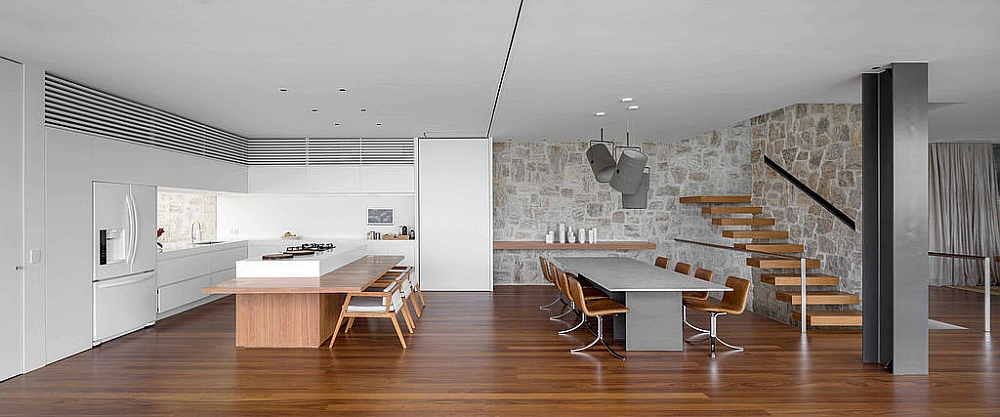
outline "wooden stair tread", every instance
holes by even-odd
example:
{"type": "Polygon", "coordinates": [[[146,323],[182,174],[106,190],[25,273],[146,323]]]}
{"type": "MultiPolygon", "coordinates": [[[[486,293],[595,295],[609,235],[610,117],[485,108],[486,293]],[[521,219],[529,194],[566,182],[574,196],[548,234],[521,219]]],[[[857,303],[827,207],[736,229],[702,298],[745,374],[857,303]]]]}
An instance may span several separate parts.
{"type": "Polygon", "coordinates": [[[733,195],[725,195],[723,196],[686,196],[680,197],[679,202],[682,203],[751,203],[751,196],[733,195]]]}
{"type": "MultiPolygon", "coordinates": [[[[799,286],[801,281],[800,275],[796,274],[761,274],[760,278],[761,282],[777,286],[799,286]]],[[[806,274],[806,286],[828,286],[839,285],[839,277],[823,275],[816,275],[806,274]]]]}
{"type": "Polygon", "coordinates": [[[752,250],[771,253],[800,253],[804,251],[804,246],[800,244],[784,243],[737,243],[732,246],[737,249],[748,250],[752,250]]]}
{"type": "MultiPolygon", "coordinates": [[[[807,293],[807,301],[809,305],[836,305],[859,304],[860,300],[858,295],[840,291],[810,290],[807,293]]],[[[793,291],[779,291],[775,293],[775,298],[779,301],[789,303],[793,305],[801,305],[801,296],[799,290],[793,291]]]]}
{"type": "Polygon", "coordinates": [[[721,232],[723,237],[732,238],[752,238],[781,239],[788,239],[788,231],[770,230],[725,230],[721,232]]]}
{"type": "Polygon", "coordinates": [[[701,211],[704,214],[761,214],[763,207],[757,206],[704,206],[701,211]]]}
{"type": "Polygon", "coordinates": [[[775,224],[775,219],[771,218],[712,218],[712,225],[733,226],[771,226],[775,224]]]}
{"type": "MultiPolygon", "coordinates": [[[[862,326],[862,312],[854,310],[807,310],[806,321],[807,326],[862,326]]],[[[801,321],[801,312],[797,310],[793,312],[793,319],[801,321]]]]}
{"type": "MultiPolygon", "coordinates": [[[[796,259],[759,258],[746,258],[746,265],[758,268],[800,268],[801,264],[800,260],[796,259]]],[[[806,268],[818,268],[821,264],[820,260],[816,259],[806,259],[806,268]]]]}

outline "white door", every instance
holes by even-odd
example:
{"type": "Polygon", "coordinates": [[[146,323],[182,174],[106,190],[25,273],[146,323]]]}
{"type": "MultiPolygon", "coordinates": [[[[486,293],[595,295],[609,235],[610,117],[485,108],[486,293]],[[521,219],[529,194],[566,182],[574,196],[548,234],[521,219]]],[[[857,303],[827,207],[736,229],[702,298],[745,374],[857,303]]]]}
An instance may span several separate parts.
{"type": "Polygon", "coordinates": [[[425,290],[492,291],[492,147],[490,139],[418,139],[418,204],[419,226],[417,230],[421,288],[425,290]]]}
{"type": "Polygon", "coordinates": [[[135,244],[136,242],[135,253],[131,269],[132,273],[150,271],[156,268],[156,240],[157,218],[156,188],[152,186],[131,185],[131,191],[137,226],[135,244]]]}
{"type": "Polygon", "coordinates": [[[0,150],[0,223],[0,381],[22,373],[23,347],[23,221],[23,175],[22,170],[23,124],[23,72],[20,64],[0,58],[0,150]]]}

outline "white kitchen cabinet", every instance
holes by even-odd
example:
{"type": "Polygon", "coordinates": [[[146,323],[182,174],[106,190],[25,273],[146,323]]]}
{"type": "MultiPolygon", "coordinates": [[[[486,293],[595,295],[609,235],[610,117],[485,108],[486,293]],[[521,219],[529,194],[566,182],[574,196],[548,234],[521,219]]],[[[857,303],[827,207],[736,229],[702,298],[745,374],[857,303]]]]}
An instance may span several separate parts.
{"type": "Polygon", "coordinates": [[[250,193],[273,194],[291,194],[304,193],[308,192],[307,170],[307,166],[252,166],[248,168],[248,190],[250,193]]]}
{"type": "Polygon", "coordinates": [[[209,296],[201,292],[203,288],[235,277],[235,266],[236,262],[247,258],[248,245],[246,241],[241,241],[203,246],[196,246],[192,248],[160,253],[157,268],[158,286],[157,290],[159,319],[197,306],[210,300],[206,300],[209,296]]]}
{"type": "Polygon", "coordinates": [[[355,193],[360,191],[361,171],[361,166],[353,165],[355,166],[309,166],[307,169],[307,179],[308,192],[313,193],[355,193]]]}
{"type": "Polygon", "coordinates": [[[492,291],[492,145],[490,139],[418,139],[418,201],[419,265],[422,275],[421,284],[423,290],[492,291]]]}
{"type": "Polygon", "coordinates": [[[383,193],[410,193],[414,192],[414,165],[366,165],[361,167],[360,174],[361,181],[360,186],[362,192],[383,193]]]}
{"type": "Polygon", "coordinates": [[[419,282],[419,269],[417,263],[416,244],[417,240],[372,240],[367,242],[367,255],[402,255],[404,258],[399,265],[404,266],[414,266],[413,278],[419,282]]]}
{"type": "Polygon", "coordinates": [[[45,362],[50,363],[91,348],[93,340],[93,262],[92,253],[94,245],[91,227],[93,220],[91,146],[90,136],[46,127],[45,197],[45,260],[46,275],[45,308],[45,362]]]}

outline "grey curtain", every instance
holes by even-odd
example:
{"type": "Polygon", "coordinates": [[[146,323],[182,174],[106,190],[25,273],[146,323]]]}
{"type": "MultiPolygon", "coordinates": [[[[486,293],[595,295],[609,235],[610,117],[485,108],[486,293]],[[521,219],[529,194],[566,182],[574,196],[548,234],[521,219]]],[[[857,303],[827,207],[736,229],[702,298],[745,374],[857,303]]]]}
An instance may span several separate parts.
{"type": "MultiPolygon", "coordinates": [[[[993,150],[991,144],[970,144],[936,143],[929,146],[929,229],[931,251],[988,256],[1000,255],[1000,235],[997,178],[993,162],[993,150]]],[[[930,285],[983,285],[982,261],[930,257],[930,285]]],[[[995,284],[1000,276],[994,263],[991,267],[991,282],[995,284]]]]}

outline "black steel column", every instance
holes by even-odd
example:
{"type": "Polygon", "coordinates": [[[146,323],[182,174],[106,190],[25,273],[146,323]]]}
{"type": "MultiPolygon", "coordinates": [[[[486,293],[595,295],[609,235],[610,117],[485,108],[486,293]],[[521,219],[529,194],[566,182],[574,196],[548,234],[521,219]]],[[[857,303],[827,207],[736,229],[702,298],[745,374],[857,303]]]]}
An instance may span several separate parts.
{"type": "Polygon", "coordinates": [[[862,288],[863,322],[863,363],[882,363],[879,353],[879,325],[880,321],[879,296],[879,253],[878,249],[879,235],[879,163],[879,73],[863,73],[862,78],[862,188],[863,192],[862,211],[862,259],[863,265],[862,288]]]}

